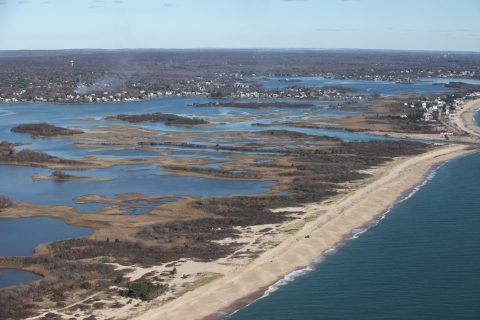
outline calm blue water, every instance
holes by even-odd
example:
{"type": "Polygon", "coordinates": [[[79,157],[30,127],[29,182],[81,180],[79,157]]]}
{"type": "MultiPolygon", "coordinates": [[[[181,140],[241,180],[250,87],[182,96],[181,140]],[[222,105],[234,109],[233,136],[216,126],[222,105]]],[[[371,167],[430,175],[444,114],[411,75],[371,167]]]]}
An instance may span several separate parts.
{"type": "MultiPolygon", "coordinates": [[[[289,77],[290,80],[297,79],[302,81],[300,82],[279,82],[286,77],[268,77],[271,80],[258,82],[268,89],[296,86],[314,87],[333,86],[343,86],[360,90],[359,94],[371,94],[376,93],[384,96],[393,95],[413,93],[449,92],[454,90],[452,90],[443,86],[437,86],[431,85],[435,82],[440,84],[440,81],[435,81],[431,78],[427,78],[428,81],[419,81],[408,84],[398,84],[393,82],[362,80],[354,80],[338,79],[319,77],[289,77]]],[[[448,83],[449,78],[442,78],[442,83],[448,83]]],[[[260,79],[263,77],[256,77],[256,79],[260,79]]],[[[454,79],[450,81],[457,81],[454,79]]],[[[468,80],[463,81],[467,82],[468,80]]]]}
{"type": "Polygon", "coordinates": [[[91,203],[81,204],[73,199],[88,194],[102,195],[113,199],[116,195],[135,192],[148,196],[174,196],[189,195],[212,196],[225,196],[237,194],[254,194],[269,191],[276,181],[223,180],[209,179],[192,177],[165,175],[169,172],[155,170],[156,165],[148,166],[142,165],[126,165],[114,166],[103,169],[94,169],[83,171],[76,171],[64,170],[65,173],[73,175],[106,178],[114,178],[114,180],[98,181],[66,180],[68,181],[42,180],[33,182],[31,177],[35,175],[42,176],[49,176],[54,170],[23,166],[0,165],[0,194],[7,195],[16,201],[20,200],[42,205],[64,205],[73,206],[82,212],[95,211],[106,204],[91,203]]]}
{"type": "Polygon", "coordinates": [[[10,269],[0,269],[0,288],[3,288],[17,285],[28,284],[34,281],[41,279],[42,277],[32,273],[20,270],[10,269]]]}
{"type": "Polygon", "coordinates": [[[480,319],[480,198],[477,193],[480,188],[480,153],[469,156],[453,160],[439,168],[435,177],[410,198],[396,205],[377,226],[370,229],[355,240],[348,241],[334,254],[325,257],[323,262],[312,265],[315,270],[286,283],[268,296],[237,312],[228,320],[253,319],[390,319],[394,320],[441,319],[480,319]]]}
{"type": "Polygon", "coordinates": [[[423,82],[438,83],[442,83],[459,82],[476,85],[478,85],[480,84],[480,80],[476,79],[460,78],[423,78],[419,80],[423,82]]]}
{"type": "Polygon", "coordinates": [[[34,248],[40,244],[67,238],[74,238],[84,236],[91,234],[94,230],[89,228],[71,226],[61,220],[44,217],[34,217],[32,218],[20,218],[16,219],[4,218],[0,218],[0,256],[28,256],[32,254],[34,248]]]}

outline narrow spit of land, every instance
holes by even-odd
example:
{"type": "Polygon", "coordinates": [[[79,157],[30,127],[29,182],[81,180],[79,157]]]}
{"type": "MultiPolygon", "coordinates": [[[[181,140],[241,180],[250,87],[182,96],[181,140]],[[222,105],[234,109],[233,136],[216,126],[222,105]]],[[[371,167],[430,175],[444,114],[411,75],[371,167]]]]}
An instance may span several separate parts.
{"type": "MultiPolygon", "coordinates": [[[[317,257],[340,241],[354,229],[373,219],[383,212],[405,192],[421,182],[425,175],[434,165],[474,151],[470,148],[463,146],[449,146],[418,156],[398,159],[389,165],[377,170],[371,181],[366,181],[364,186],[340,198],[320,204],[313,204],[305,206],[306,213],[312,215],[319,215],[316,219],[308,223],[293,236],[285,236],[280,245],[264,253],[257,259],[245,266],[231,266],[227,272],[221,271],[226,276],[198,290],[190,292],[158,309],[153,309],[138,317],[143,320],[166,319],[201,319],[212,315],[221,310],[233,311],[232,306],[240,306],[236,302],[240,299],[253,294],[272,284],[288,273],[308,265],[317,257]]],[[[283,210],[292,210],[291,207],[283,210]]]]}

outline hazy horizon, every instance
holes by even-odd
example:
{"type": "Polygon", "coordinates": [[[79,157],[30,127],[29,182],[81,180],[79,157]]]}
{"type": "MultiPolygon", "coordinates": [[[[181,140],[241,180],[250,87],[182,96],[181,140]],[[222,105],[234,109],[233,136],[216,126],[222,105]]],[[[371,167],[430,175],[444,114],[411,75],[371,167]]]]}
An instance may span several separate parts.
{"type": "Polygon", "coordinates": [[[459,0],[454,3],[450,1],[428,0],[417,1],[411,0],[398,1],[364,0],[265,0],[261,1],[245,0],[206,0],[202,1],[176,0],[161,1],[145,0],[141,1],[123,0],[73,0],[69,1],[51,0],[0,0],[0,50],[73,50],[88,49],[92,50],[141,49],[255,49],[278,50],[286,49],[343,50],[367,50],[480,52],[480,27],[474,18],[480,14],[480,0],[459,0]]]}
{"type": "Polygon", "coordinates": [[[324,51],[328,52],[335,51],[343,51],[347,52],[352,51],[378,52],[421,53],[461,54],[480,54],[480,51],[465,51],[443,50],[410,50],[394,49],[358,48],[257,48],[253,47],[249,48],[248,47],[240,48],[224,48],[220,47],[216,48],[202,47],[196,48],[121,48],[117,49],[105,48],[70,48],[48,49],[0,49],[0,52],[40,52],[45,51],[50,52],[61,51],[70,52],[70,51],[77,52],[84,51],[88,52],[101,51],[166,51],[324,51]]]}

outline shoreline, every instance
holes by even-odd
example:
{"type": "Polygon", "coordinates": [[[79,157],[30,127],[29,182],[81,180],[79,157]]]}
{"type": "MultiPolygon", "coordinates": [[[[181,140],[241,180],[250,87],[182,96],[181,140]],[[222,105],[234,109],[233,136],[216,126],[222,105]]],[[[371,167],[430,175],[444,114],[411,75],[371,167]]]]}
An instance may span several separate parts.
{"type": "Polygon", "coordinates": [[[64,178],[59,178],[52,176],[41,176],[33,175],[32,177],[32,181],[43,181],[47,180],[56,181],[71,181],[75,180],[80,181],[88,181],[97,182],[115,180],[115,178],[101,178],[97,177],[79,176],[68,176],[64,178]]]}
{"type": "Polygon", "coordinates": [[[480,99],[475,99],[465,104],[465,105],[457,115],[455,118],[455,124],[462,130],[475,136],[480,136],[480,127],[478,127],[474,120],[475,113],[480,109],[480,99]]]}
{"type": "Polygon", "coordinates": [[[405,195],[425,181],[427,174],[437,165],[453,158],[474,152],[466,146],[455,145],[442,148],[419,156],[399,159],[380,169],[373,181],[365,181],[361,187],[327,204],[311,204],[305,206],[307,213],[314,213],[326,210],[326,212],[300,230],[293,236],[287,237],[277,246],[265,252],[261,256],[245,266],[236,266],[226,273],[224,277],[202,288],[188,293],[165,305],[149,310],[136,318],[145,320],[162,319],[221,319],[263,296],[271,286],[281,281],[285,276],[310,266],[314,261],[339,244],[352,234],[352,230],[361,228],[386,212],[405,195]]]}
{"type": "Polygon", "coordinates": [[[291,272],[269,286],[262,288],[246,297],[241,298],[236,301],[230,306],[202,319],[205,320],[223,320],[259,300],[278,290],[278,287],[285,285],[306,274],[315,271],[316,267],[322,263],[329,256],[335,253],[349,241],[357,239],[359,235],[367,231],[371,228],[377,226],[394,207],[413,196],[418,191],[428,182],[435,177],[437,170],[449,161],[464,156],[461,155],[448,160],[433,164],[430,170],[425,173],[422,181],[409,189],[404,191],[386,210],[374,216],[371,220],[364,223],[360,226],[350,231],[350,233],[344,235],[341,240],[334,244],[334,246],[324,251],[321,255],[317,257],[307,266],[291,272]]]}

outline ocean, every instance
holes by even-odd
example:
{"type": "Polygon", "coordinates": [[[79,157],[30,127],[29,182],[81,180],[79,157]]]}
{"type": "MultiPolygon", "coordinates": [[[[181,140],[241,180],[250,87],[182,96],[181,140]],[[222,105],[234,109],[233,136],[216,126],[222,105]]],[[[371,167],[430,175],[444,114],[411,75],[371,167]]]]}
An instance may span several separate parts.
{"type": "Polygon", "coordinates": [[[473,118],[474,118],[474,122],[478,127],[480,123],[480,112],[479,112],[480,110],[476,110],[476,111],[473,118]]]}
{"type": "Polygon", "coordinates": [[[428,174],[423,185],[405,195],[405,199],[394,205],[379,223],[351,240],[347,240],[315,261],[311,266],[287,276],[269,289],[267,295],[230,316],[228,320],[253,319],[265,320],[270,319],[390,319],[397,320],[480,319],[480,152],[451,160],[428,174]]]}

